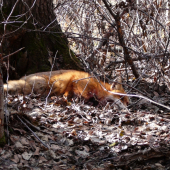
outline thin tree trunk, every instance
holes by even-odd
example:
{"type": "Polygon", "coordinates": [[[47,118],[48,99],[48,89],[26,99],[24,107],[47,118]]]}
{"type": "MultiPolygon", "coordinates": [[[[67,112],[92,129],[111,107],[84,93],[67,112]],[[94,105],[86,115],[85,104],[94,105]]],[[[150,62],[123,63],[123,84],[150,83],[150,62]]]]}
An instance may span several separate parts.
{"type": "Polygon", "coordinates": [[[126,46],[123,34],[124,34],[122,29],[121,26],[121,19],[119,13],[115,14],[113,12],[108,4],[106,0],[102,0],[108,10],[112,16],[115,20],[116,26],[117,26],[117,30],[119,41],[119,42],[123,48],[124,52],[124,55],[125,63],[128,63],[131,68],[133,73],[136,79],[137,78],[139,77],[139,74],[136,68],[134,63],[133,62],[132,58],[131,58],[127,47],[126,46]]]}
{"type": "MultiPolygon", "coordinates": [[[[3,81],[1,68],[0,66],[0,146],[3,146],[5,143],[4,127],[4,97],[3,93],[4,95],[3,90],[3,81]]],[[[2,56],[0,53],[0,61],[2,57],[2,56]]],[[[1,66],[1,63],[0,65],[1,66]]]]}

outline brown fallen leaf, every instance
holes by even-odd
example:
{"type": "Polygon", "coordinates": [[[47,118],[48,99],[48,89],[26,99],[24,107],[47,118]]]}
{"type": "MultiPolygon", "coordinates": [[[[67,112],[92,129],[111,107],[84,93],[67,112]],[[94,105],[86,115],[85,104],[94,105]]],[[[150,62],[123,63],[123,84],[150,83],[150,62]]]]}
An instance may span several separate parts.
{"type": "Polygon", "coordinates": [[[13,159],[10,160],[16,163],[18,163],[20,159],[19,158],[17,154],[15,154],[13,159]]]}
{"type": "Polygon", "coordinates": [[[34,155],[38,156],[39,154],[40,148],[38,147],[36,147],[36,149],[33,155],[34,155]]]}

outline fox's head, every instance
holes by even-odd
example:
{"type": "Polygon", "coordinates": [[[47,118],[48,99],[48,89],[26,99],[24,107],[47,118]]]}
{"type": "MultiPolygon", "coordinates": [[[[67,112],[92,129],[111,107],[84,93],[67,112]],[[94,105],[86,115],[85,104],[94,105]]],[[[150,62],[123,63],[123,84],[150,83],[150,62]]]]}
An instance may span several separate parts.
{"type": "Polygon", "coordinates": [[[127,95],[126,97],[126,93],[122,85],[119,83],[121,83],[120,81],[117,83],[113,83],[110,87],[110,91],[108,96],[106,100],[110,101],[108,100],[112,100],[114,101],[115,99],[119,99],[126,107],[129,103],[129,99],[127,95]]]}

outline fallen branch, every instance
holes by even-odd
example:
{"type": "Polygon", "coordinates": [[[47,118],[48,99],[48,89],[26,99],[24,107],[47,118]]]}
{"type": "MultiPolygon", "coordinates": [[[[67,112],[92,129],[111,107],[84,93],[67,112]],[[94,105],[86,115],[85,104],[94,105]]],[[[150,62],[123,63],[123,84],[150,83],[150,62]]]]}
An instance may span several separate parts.
{"type": "Polygon", "coordinates": [[[39,140],[46,148],[50,149],[49,146],[46,145],[34,132],[27,126],[25,122],[23,122],[21,118],[17,115],[17,117],[26,128],[39,140]]]}

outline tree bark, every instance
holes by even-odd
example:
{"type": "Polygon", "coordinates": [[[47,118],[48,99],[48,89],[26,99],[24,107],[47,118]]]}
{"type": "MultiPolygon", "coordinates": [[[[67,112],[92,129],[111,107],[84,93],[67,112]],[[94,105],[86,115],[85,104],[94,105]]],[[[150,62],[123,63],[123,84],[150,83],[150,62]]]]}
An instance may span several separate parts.
{"type": "MultiPolygon", "coordinates": [[[[136,68],[134,63],[133,62],[132,58],[131,58],[127,47],[126,46],[123,34],[124,34],[122,29],[121,26],[121,18],[119,13],[115,14],[111,9],[108,4],[106,0],[103,0],[103,2],[108,10],[109,12],[115,20],[115,24],[114,25],[116,24],[117,28],[117,31],[120,45],[122,46],[124,51],[124,55],[125,63],[128,63],[130,66],[135,77],[135,78],[139,78],[139,74],[136,68]]],[[[124,1],[123,3],[125,4],[124,1]]]]}
{"type": "MultiPolygon", "coordinates": [[[[1,64],[0,65],[0,147],[4,145],[6,143],[5,141],[4,126],[4,102],[3,87],[3,81],[2,77],[1,64]]],[[[0,61],[2,57],[0,54],[0,61]]]]}
{"type": "MultiPolygon", "coordinates": [[[[4,0],[2,14],[0,17],[4,24],[8,17],[7,27],[8,32],[4,33],[3,27],[0,27],[0,38],[2,37],[4,38],[3,45],[3,54],[7,55],[14,52],[23,47],[25,47],[23,50],[10,57],[10,68],[14,70],[9,73],[11,77],[9,78],[18,78],[26,74],[30,74],[35,72],[48,71],[51,69],[49,58],[54,60],[54,55],[56,54],[56,61],[53,69],[71,69],[69,68],[78,69],[77,63],[79,63],[78,59],[70,51],[68,46],[68,42],[66,36],[62,32],[61,28],[56,19],[56,17],[53,11],[53,0],[9,0],[4,0]],[[11,11],[13,11],[11,17],[10,15],[11,11]],[[70,54],[72,55],[70,58],[70,54]]],[[[6,79],[6,76],[3,77],[6,79]]]]}

